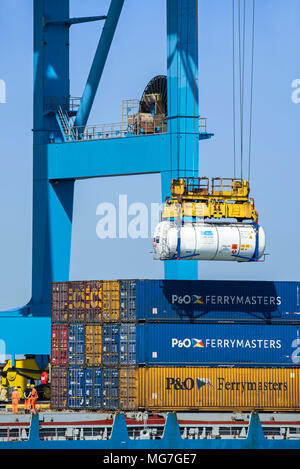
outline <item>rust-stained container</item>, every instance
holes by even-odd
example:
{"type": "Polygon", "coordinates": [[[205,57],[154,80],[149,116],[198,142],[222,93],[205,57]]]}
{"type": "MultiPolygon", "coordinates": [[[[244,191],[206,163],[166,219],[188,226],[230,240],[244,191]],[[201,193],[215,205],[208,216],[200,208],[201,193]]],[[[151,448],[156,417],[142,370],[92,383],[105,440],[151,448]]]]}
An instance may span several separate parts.
{"type": "Polygon", "coordinates": [[[85,362],[87,366],[95,367],[101,365],[102,353],[102,326],[92,324],[94,325],[87,325],[85,328],[85,362]]]}
{"type": "Polygon", "coordinates": [[[63,409],[67,408],[68,386],[68,380],[67,378],[68,374],[67,369],[61,368],[51,367],[51,386],[50,405],[51,409],[57,409],[55,410],[63,409]]]}
{"type": "Polygon", "coordinates": [[[68,294],[69,282],[54,282],[56,283],[52,283],[52,311],[64,311],[66,308],[68,304],[68,294]]]}
{"type": "Polygon", "coordinates": [[[52,323],[59,322],[63,323],[72,322],[98,323],[105,322],[115,322],[119,321],[120,313],[120,282],[113,280],[99,281],[80,281],[54,282],[52,285],[52,323]]]}
{"type": "Polygon", "coordinates": [[[120,368],[119,373],[119,410],[137,410],[138,383],[138,377],[137,368],[132,367],[123,367],[125,368],[120,368]]]}
{"type": "Polygon", "coordinates": [[[102,310],[102,281],[72,281],[70,282],[66,282],[68,286],[68,301],[67,308],[70,310],[79,310],[84,311],[92,309],[93,310],[102,310]]]}
{"type": "Polygon", "coordinates": [[[102,281],[92,281],[77,281],[57,282],[53,282],[52,287],[52,311],[59,311],[76,310],[83,311],[92,309],[95,310],[102,310],[102,281]]]}
{"type": "Polygon", "coordinates": [[[59,324],[57,325],[53,324],[51,330],[51,366],[63,366],[67,365],[68,359],[68,326],[63,324],[59,324]]]}
{"type": "Polygon", "coordinates": [[[103,298],[102,302],[103,320],[105,322],[115,322],[119,320],[120,310],[120,285],[119,281],[113,281],[107,280],[109,281],[102,281],[102,294],[103,298]]]}
{"type": "Polygon", "coordinates": [[[223,411],[300,411],[300,370],[296,368],[266,368],[176,367],[145,367],[138,369],[138,408],[156,411],[210,411],[214,410],[223,411]]]}

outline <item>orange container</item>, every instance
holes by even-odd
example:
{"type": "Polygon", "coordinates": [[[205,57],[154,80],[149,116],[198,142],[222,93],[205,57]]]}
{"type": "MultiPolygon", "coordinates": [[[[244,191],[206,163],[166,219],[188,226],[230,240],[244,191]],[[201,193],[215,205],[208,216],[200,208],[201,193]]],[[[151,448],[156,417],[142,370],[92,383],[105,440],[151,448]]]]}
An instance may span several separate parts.
{"type": "Polygon", "coordinates": [[[204,411],[208,410],[229,411],[300,411],[300,370],[296,368],[263,368],[179,367],[145,367],[138,370],[138,408],[156,411],[204,411]]]}
{"type": "Polygon", "coordinates": [[[87,366],[97,367],[101,365],[102,359],[102,326],[93,324],[91,325],[86,325],[85,330],[85,362],[87,366]]]}
{"type": "Polygon", "coordinates": [[[119,410],[136,410],[138,406],[137,404],[138,388],[138,374],[136,368],[124,367],[125,368],[120,368],[119,373],[119,410]]]}

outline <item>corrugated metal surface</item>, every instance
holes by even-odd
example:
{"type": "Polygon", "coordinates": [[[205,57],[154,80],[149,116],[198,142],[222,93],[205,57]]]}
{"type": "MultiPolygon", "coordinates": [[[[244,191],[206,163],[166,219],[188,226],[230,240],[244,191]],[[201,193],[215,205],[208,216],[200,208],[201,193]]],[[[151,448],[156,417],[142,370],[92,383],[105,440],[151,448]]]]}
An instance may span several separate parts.
{"type": "Polygon", "coordinates": [[[103,318],[104,322],[116,322],[119,320],[120,304],[120,281],[102,281],[103,297],[103,318]]]}
{"type": "Polygon", "coordinates": [[[99,409],[102,407],[102,373],[101,369],[97,368],[91,368],[85,370],[85,399],[84,408],[99,409]]]}
{"type": "Polygon", "coordinates": [[[53,409],[63,409],[67,407],[67,401],[68,383],[67,370],[63,368],[59,368],[51,367],[51,384],[50,407],[53,409]]]}
{"type": "Polygon", "coordinates": [[[119,326],[120,334],[119,357],[119,363],[122,365],[136,365],[136,327],[138,326],[131,324],[123,324],[119,326]]]}
{"type": "Polygon", "coordinates": [[[218,321],[245,321],[249,322],[274,321],[296,321],[300,322],[300,302],[299,298],[300,282],[215,281],[141,280],[121,280],[115,281],[59,282],[53,284],[52,299],[52,322],[94,322],[167,321],[193,322],[218,321]]]}
{"type": "Polygon", "coordinates": [[[136,309],[137,287],[137,280],[125,280],[120,282],[120,320],[124,322],[130,322],[136,320],[136,309]]]}
{"type": "Polygon", "coordinates": [[[57,324],[59,325],[52,325],[51,332],[51,366],[63,366],[67,364],[68,360],[68,325],[57,324]]]}
{"type": "Polygon", "coordinates": [[[300,370],[291,368],[253,368],[189,367],[145,367],[138,370],[138,407],[153,411],[200,410],[244,411],[257,410],[299,411],[299,400],[300,390],[299,386],[300,370]]]}
{"type": "Polygon", "coordinates": [[[84,325],[80,324],[70,324],[68,330],[68,364],[72,366],[80,366],[84,365],[85,361],[85,329],[84,325]]]}
{"type": "Polygon", "coordinates": [[[102,358],[102,326],[96,324],[92,325],[88,324],[90,325],[85,326],[85,364],[88,366],[100,366],[102,358]]]}
{"type": "Polygon", "coordinates": [[[263,320],[286,321],[300,321],[299,282],[275,282],[253,281],[205,281],[153,280],[137,281],[137,318],[149,320],[209,321],[214,320],[230,320],[254,322],[263,320]]]}
{"type": "Polygon", "coordinates": [[[102,369],[102,406],[103,410],[118,410],[119,404],[119,369],[110,368],[112,369],[102,369]]]}
{"type": "Polygon", "coordinates": [[[68,407],[76,409],[85,408],[85,370],[80,368],[72,368],[68,370],[68,407]]]}
{"type": "Polygon", "coordinates": [[[138,377],[137,368],[129,367],[124,367],[119,370],[119,410],[136,410],[138,407],[137,403],[138,393],[138,377]]]}
{"type": "Polygon", "coordinates": [[[120,330],[119,326],[115,325],[104,325],[102,328],[102,365],[118,365],[120,360],[119,354],[120,346],[120,330]]]}
{"type": "Polygon", "coordinates": [[[156,365],[197,365],[274,366],[300,366],[300,325],[256,324],[249,325],[240,323],[226,324],[156,323],[130,324],[88,324],[52,325],[52,339],[51,364],[57,366],[63,366],[67,363],[71,366],[128,366],[137,364],[156,365]]]}
{"type": "Polygon", "coordinates": [[[205,324],[169,323],[171,324],[160,323],[162,324],[137,324],[137,352],[136,359],[137,363],[144,363],[148,365],[213,365],[262,366],[285,366],[300,365],[300,326],[288,324],[283,325],[265,324],[205,324]]]}

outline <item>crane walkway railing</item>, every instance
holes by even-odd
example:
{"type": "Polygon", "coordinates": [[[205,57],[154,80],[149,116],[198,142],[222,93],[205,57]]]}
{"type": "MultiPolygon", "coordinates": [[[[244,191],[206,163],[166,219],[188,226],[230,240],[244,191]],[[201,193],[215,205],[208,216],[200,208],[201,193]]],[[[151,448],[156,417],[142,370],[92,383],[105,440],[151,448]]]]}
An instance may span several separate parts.
{"type": "MultiPolygon", "coordinates": [[[[139,119],[135,120],[131,123],[114,123],[95,125],[89,125],[82,127],[73,126],[72,121],[67,112],[63,110],[60,105],[57,109],[57,121],[63,136],[64,142],[74,142],[112,139],[136,136],[142,136],[162,134],[167,132],[168,128],[167,118],[162,119],[158,122],[152,119],[140,121],[139,119]]],[[[199,121],[198,133],[202,134],[206,134],[206,118],[200,118],[199,121]]]]}

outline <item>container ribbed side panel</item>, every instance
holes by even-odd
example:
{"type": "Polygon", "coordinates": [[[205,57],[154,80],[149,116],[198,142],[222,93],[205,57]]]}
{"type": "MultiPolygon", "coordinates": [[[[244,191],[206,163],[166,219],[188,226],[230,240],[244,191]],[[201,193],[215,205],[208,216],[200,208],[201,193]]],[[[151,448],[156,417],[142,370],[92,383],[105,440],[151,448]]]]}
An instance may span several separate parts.
{"type": "Polygon", "coordinates": [[[138,409],[138,368],[123,367],[125,368],[120,369],[119,376],[119,410],[134,410],[138,409]]]}
{"type": "Polygon", "coordinates": [[[67,365],[68,359],[68,326],[63,324],[56,324],[52,325],[51,332],[51,366],[63,366],[67,365]]]}
{"type": "Polygon", "coordinates": [[[67,408],[68,384],[67,369],[62,368],[58,368],[52,367],[51,370],[51,386],[50,405],[51,409],[55,409],[59,410],[62,409],[67,408]]]}
{"type": "Polygon", "coordinates": [[[299,382],[300,370],[291,368],[221,368],[199,367],[158,367],[150,368],[139,368],[138,381],[138,400],[139,408],[158,411],[193,410],[245,411],[258,410],[269,411],[273,410],[284,411],[297,411],[300,407],[299,395],[300,391],[299,382]]]}
{"type": "Polygon", "coordinates": [[[91,325],[90,324],[85,327],[85,364],[88,366],[100,366],[102,359],[102,326],[95,324],[91,325]]]}

